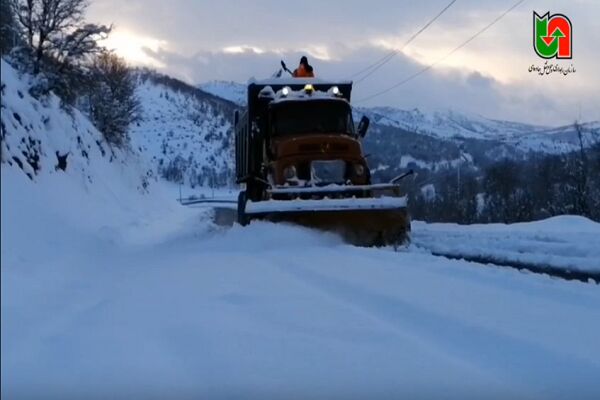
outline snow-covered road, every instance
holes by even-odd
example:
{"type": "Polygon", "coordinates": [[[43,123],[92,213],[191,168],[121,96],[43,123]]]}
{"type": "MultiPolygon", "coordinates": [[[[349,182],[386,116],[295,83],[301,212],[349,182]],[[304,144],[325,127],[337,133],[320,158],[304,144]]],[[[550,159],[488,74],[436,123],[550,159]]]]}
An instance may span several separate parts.
{"type": "Polygon", "coordinates": [[[227,229],[209,225],[205,209],[175,209],[164,220],[138,216],[119,227],[107,223],[96,229],[54,211],[52,198],[43,200],[51,211],[43,212],[29,189],[21,188],[2,197],[2,395],[7,397],[74,398],[393,398],[597,398],[600,393],[600,293],[599,286],[436,257],[414,247],[404,251],[357,248],[342,243],[338,237],[293,226],[259,223],[227,229]],[[35,217],[26,213],[38,206],[35,217]]]}

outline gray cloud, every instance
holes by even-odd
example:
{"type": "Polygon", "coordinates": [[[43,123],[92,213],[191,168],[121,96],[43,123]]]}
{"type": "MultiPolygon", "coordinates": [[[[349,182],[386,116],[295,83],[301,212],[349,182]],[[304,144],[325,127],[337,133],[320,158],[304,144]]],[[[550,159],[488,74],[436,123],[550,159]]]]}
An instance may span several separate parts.
{"type": "MultiPolygon", "coordinates": [[[[220,1],[94,0],[88,18],[101,22],[114,22],[118,28],[165,41],[158,49],[145,48],[146,53],[164,65],[163,71],[193,83],[217,79],[244,82],[251,77],[266,77],[273,73],[282,58],[293,66],[302,54],[310,55],[319,76],[327,78],[346,78],[388,52],[381,44],[385,42],[400,46],[407,38],[445,5],[447,0],[420,2],[395,0],[304,1],[299,5],[279,0],[245,1],[226,0],[220,1]],[[222,50],[232,46],[249,46],[242,53],[227,53],[222,50]]],[[[366,103],[366,105],[387,105],[405,108],[419,107],[423,109],[452,108],[496,118],[551,124],[569,123],[581,112],[583,119],[600,119],[600,85],[595,44],[600,38],[600,30],[591,14],[600,14],[600,3],[592,1],[532,0],[524,4],[487,32],[441,65],[393,91],[366,103]],[[568,13],[574,25],[574,63],[579,72],[570,77],[536,77],[526,71],[531,63],[542,64],[531,48],[531,15],[533,10],[568,13]]],[[[512,4],[510,0],[458,1],[446,14],[412,44],[406,54],[400,54],[369,78],[355,87],[355,100],[395,84],[446,52],[475,32],[512,4]]]]}

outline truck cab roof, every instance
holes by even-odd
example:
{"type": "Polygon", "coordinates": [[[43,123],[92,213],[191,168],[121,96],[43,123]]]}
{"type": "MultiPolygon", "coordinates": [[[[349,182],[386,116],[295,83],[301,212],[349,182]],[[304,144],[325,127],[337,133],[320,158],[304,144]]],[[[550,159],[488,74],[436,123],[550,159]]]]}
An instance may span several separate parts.
{"type": "Polygon", "coordinates": [[[268,86],[276,93],[286,87],[295,92],[303,90],[308,85],[312,85],[315,92],[322,92],[326,93],[334,87],[337,87],[340,93],[340,97],[343,97],[346,101],[350,102],[351,98],[352,82],[347,80],[337,81],[327,81],[315,78],[273,78],[258,81],[254,80],[249,81],[248,88],[248,100],[247,105],[251,108],[259,103],[269,102],[275,99],[265,101],[259,98],[259,93],[268,86]]]}

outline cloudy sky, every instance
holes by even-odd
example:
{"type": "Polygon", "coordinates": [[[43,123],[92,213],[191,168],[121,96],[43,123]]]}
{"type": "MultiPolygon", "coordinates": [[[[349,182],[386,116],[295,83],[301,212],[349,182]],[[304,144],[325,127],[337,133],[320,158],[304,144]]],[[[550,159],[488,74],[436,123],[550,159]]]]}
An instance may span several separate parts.
{"type": "Polygon", "coordinates": [[[88,15],[90,21],[114,25],[115,30],[106,44],[133,64],[149,66],[194,84],[214,80],[245,82],[251,77],[261,78],[270,76],[283,58],[291,67],[305,53],[321,78],[347,78],[394,50],[401,50],[393,59],[368,78],[355,85],[354,100],[358,101],[401,81],[430,63],[437,63],[428,72],[388,93],[358,104],[366,106],[392,106],[407,109],[418,108],[426,110],[451,109],[497,118],[550,125],[567,124],[578,118],[585,120],[600,120],[600,0],[527,0],[466,46],[440,62],[441,58],[515,4],[517,0],[458,0],[432,25],[406,47],[405,42],[451,1],[447,0],[416,1],[412,0],[303,0],[299,2],[276,0],[92,0],[88,15]],[[530,64],[542,65],[544,61],[535,54],[532,45],[532,15],[534,10],[541,14],[548,12],[567,14],[573,25],[573,60],[563,60],[559,63],[567,67],[572,63],[577,71],[567,77],[556,74],[542,77],[528,71],[530,64]]]}

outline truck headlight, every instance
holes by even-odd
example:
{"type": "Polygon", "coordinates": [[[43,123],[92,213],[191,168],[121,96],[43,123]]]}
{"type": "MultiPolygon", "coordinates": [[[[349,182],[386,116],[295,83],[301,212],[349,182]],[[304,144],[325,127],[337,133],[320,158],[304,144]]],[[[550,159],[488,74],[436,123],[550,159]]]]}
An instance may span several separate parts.
{"type": "Polygon", "coordinates": [[[354,167],[354,171],[357,176],[363,176],[365,172],[365,169],[363,165],[359,164],[355,164],[354,167]]]}
{"type": "Polygon", "coordinates": [[[285,168],[283,172],[284,178],[287,180],[291,180],[295,178],[296,178],[297,174],[296,167],[292,165],[285,168]]]}

